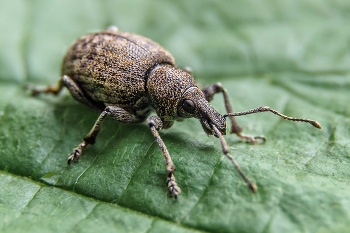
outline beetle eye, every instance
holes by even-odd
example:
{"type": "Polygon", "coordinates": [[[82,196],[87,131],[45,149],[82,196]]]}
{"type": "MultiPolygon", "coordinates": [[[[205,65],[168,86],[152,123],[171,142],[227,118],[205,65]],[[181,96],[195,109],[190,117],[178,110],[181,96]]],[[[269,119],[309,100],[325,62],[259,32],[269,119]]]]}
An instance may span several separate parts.
{"type": "Polygon", "coordinates": [[[182,106],[185,111],[189,113],[194,113],[195,107],[195,105],[192,100],[187,99],[183,101],[182,106]]]}

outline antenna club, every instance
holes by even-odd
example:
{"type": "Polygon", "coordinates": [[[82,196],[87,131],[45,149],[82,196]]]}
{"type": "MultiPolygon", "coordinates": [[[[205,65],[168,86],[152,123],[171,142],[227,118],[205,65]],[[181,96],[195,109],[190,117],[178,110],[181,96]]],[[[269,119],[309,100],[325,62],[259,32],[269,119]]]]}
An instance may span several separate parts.
{"type": "Polygon", "coordinates": [[[322,128],[320,124],[316,121],[313,121],[309,123],[311,124],[315,127],[321,129],[322,128]]]}
{"type": "Polygon", "coordinates": [[[249,183],[248,185],[250,190],[254,193],[257,191],[257,187],[256,184],[252,183],[249,183]]]}

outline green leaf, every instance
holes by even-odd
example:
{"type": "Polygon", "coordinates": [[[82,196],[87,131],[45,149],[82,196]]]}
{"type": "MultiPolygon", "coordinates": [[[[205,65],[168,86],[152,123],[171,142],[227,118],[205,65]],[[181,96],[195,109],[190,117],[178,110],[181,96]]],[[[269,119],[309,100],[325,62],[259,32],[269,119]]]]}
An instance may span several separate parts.
{"type": "MultiPolygon", "coordinates": [[[[204,1],[200,0],[162,1],[141,0],[135,1],[59,1],[47,0],[25,1],[16,0],[0,2],[0,127],[0,232],[257,232],[346,232],[350,226],[350,126],[350,112],[349,39],[350,3],[344,0],[332,1],[301,0],[275,1],[204,1]],[[121,30],[144,35],[159,43],[173,54],[179,67],[190,66],[199,85],[203,86],[220,81],[227,90],[235,111],[242,111],[261,106],[268,106],[288,116],[317,120],[323,127],[321,131],[308,124],[286,121],[270,113],[255,114],[236,118],[246,134],[266,136],[267,142],[256,145],[242,142],[234,135],[225,135],[231,154],[248,177],[258,185],[258,193],[251,193],[230,162],[222,153],[218,138],[207,136],[196,118],[177,123],[171,128],[160,132],[176,167],[175,178],[182,191],[177,201],[167,195],[166,177],[167,173],[162,154],[147,124],[122,125],[107,118],[95,144],[86,149],[79,163],[67,165],[67,157],[89,131],[100,114],[75,101],[66,90],[57,97],[44,95],[33,98],[23,89],[28,82],[40,86],[55,85],[60,77],[60,65],[65,52],[76,39],[89,32],[101,31],[110,25],[116,25],[121,30]]],[[[219,93],[211,103],[221,114],[226,113],[222,97],[219,93]]]]}

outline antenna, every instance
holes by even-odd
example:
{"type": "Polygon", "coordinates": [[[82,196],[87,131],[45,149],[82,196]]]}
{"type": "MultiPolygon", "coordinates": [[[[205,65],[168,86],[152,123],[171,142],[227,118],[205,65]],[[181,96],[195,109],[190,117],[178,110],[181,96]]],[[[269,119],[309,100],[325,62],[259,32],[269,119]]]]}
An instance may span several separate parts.
{"type": "Polygon", "coordinates": [[[251,114],[256,113],[269,111],[287,120],[293,121],[297,121],[309,123],[315,127],[321,129],[321,125],[316,121],[307,119],[295,118],[289,117],[282,114],[281,114],[275,110],[271,109],[267,106],[263,106],[265,107],[260,107],[252,109],[247,111],[234,113],[229,113],[224,115],[225,118],[229,116],[239,116],[251,114]]]}

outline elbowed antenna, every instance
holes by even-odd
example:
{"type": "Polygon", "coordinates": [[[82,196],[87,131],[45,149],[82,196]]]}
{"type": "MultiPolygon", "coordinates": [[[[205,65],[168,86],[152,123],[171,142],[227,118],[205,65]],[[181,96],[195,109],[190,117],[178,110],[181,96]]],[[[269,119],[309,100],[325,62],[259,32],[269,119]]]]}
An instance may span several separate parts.
{"type": "Polygon", "coordinates": [[[228,152],[228,148],[227,144],[222,135],[219,129],[213,124],[211,124],[212,127],[215,132],[218,136],[221,142],[223,152],[227,157],[233,163],[240,175],[247,184],[248,184],[249,188],[252,192],[256,192],[257,188],[256,184],[252,183],[244,174],[237,163],[236,162],[228,152]]]}
{"type": "Polygon", "coordinates": [[[316,121],[307,119],[295,118],[289,117],[282,114],[274,110],[269,108],[268,106],[263,106],[265,107],[260,107],[246,111],[242,112],[233,113],[229,113],[224,115],[225,118],[229,116],[239,116],[251,114],[256,113],[269,111],[287,120],[294,121],[299,121],[309,123],[315,127],[321,129],[321,125],[316,121]]]}

